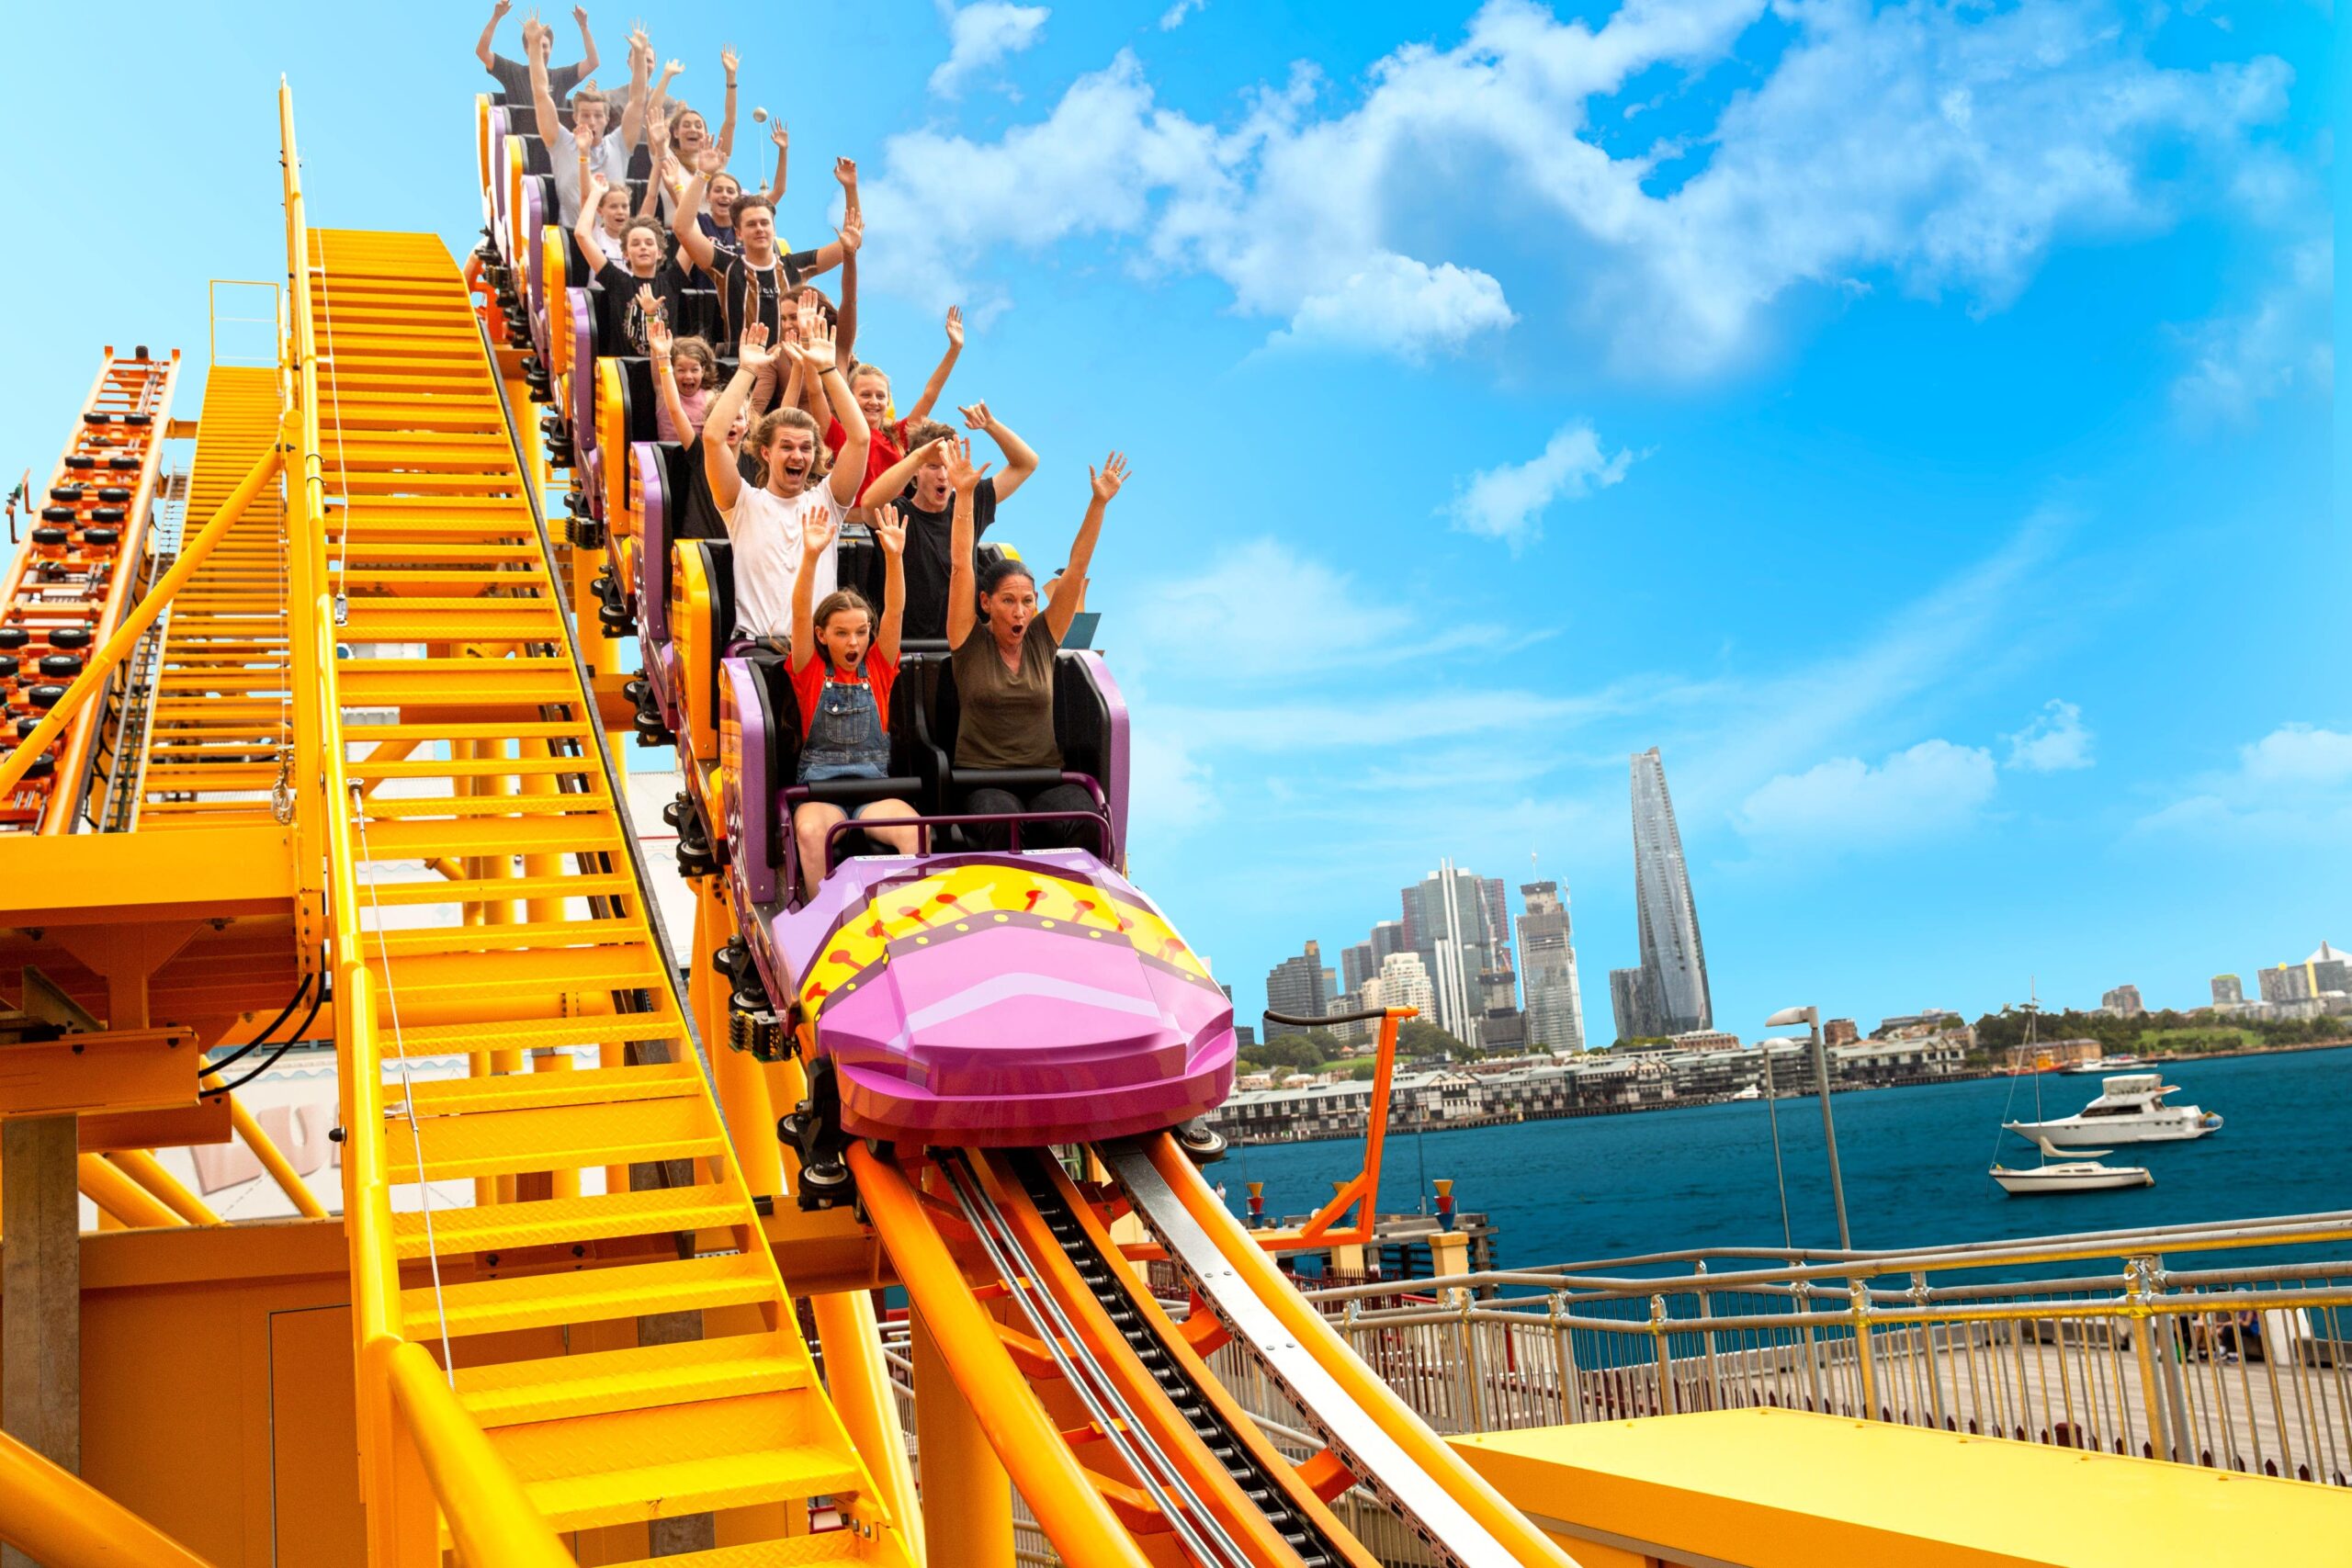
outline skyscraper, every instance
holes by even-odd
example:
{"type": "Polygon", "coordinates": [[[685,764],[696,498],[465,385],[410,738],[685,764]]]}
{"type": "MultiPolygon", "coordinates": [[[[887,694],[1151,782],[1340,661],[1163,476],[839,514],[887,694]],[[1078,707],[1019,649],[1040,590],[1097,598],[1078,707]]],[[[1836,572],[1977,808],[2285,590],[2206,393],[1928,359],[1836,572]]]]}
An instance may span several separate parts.
{"type": "Polygon", "coordinates": [[[1657,1033],[1670,1034],[1713,1028],[1711,999],[1701,937],[1684,855],[1657,748],[1631,757],[1631,794],[1640,946],[1646,995],[1657,1010],[1657,1033]]]}
{"type": "Polygon", "coordinates": [[[1610,970],[1611,998],[1616,1038],[1620,1040],[1656,1037],[1663,1034],[1648,983],[1650,972],[1640,967],[1610,970]]]}
{"type": "Polygon", "coordinates": [[[1379,973],[1368,979],[1365,986],[1364,1006],[1390,1008],[1412,1007],[1426,1018],[1433,1008],[1433,994],[1429,977],[1419,955],[1410,952],[1398,952],[1384,958],[1379,973]]]}
{"type": "Polygon", "coordinates": [[[1481,878],[1447,862],[1419,885],[1402,890],[1403,938],[1421,960],[1433,991],[1435,1022],[1458,1040],[1475,1043],[1485,1011],[1480,976],[1495,966],[1496,933],[1488,929],[1488,897],[1481,878]]]}
{"type": "Polygon", "coordinates": [[[1580,993],[1567,904],[1555,883],[1544,880],[1521,886],[1525,909],[1518,925],[1527,1039],[1529,1045],[1555,1053],[1584,1049],[1580,993]]]}
{"type": "Polygon", "coordinates": [[[1358,990],[1365,980],[1377,973],[1379,959],[1374,953],[1372,942],[1368,940],[1342,949],[1340,969],[1342,988],[1349,991],[1358,990]]]}
{"type": "Polygon", "coordinates": [[[2215,976],[2211,981],[2212,1004],[2217,1008],[2231,1008],[2243,1005],[2245,1000],[2241,977],[2233,973],[2215,976]]]}
{"type": "MultiPolygon", "coordinates": [[[[1302,955],[1283,961],[1269,972],[1265,987],[1268,1010],[1293,1016],[1319,1019],[1327,1014],[1329,995],[1317,941],[1309,940],[1302,955]]],[[[1266,1034],[1270,1040],[1281,1034],[1304,1032],[1297,1026],[1269,1022],[1266,1034]]]]}

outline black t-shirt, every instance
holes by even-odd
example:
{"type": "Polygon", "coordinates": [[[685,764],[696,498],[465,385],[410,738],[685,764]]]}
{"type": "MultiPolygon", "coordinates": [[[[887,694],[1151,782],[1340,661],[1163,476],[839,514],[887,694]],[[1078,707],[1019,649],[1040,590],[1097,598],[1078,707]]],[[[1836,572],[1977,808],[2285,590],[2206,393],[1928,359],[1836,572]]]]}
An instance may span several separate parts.
{"type": "MultiPolygon", "coordinates": [[[[494,52],[487,70],[497,81],[510,103],[528,107],[533,100],[527,62],[515,62],[494,52]]],[[[561,67],[549,67],[547,73],[551,95],[561,107],[582,77],[582,62],[561,67]]],[[[568,109],[563,118],[569,123],[568,109]]]]}
{"type": "Polygon", "coordinates": [[[636,301],[639,288],[650,288],[673,332],[679,331],[688,277],[676,265],[663,264],[651,278],[639,278],[608,260],[598,267],[597,327],[599,353],[609,355],[645,355],[648,350],[644,313],[636,301]]]}
{"type": "Polygon", "coordinates": [[[765,269],[752,267],[741,252],[714,246],[712,265],[705,270],[717,288],[722,315],[720,355],[735,354],[744,328],[756,320],[768,327],[772,345],[779,340],[781,298],[797,288],[816,266],[816,251],[789,254],[765,269]]]}
{"type": "MultiPolygon", "coordinates": [[[[914,505],[912,486],[896,503],[909,531],[903,566],[907,595],[900,635],[905,638],[941,639],[948,636],[946,620],[952,564],[951,545],[955,499],[951,490],[945,507],[933,513],[914,505]]],[[[980,481],[974,495],[974,546],[995,521],[997,483],[992,476],[980,481]]]]}

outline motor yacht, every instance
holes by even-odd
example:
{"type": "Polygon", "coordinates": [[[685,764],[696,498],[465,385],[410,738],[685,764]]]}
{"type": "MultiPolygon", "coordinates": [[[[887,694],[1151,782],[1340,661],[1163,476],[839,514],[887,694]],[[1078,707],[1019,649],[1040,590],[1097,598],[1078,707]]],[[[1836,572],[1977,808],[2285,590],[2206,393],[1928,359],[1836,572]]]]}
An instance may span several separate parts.
{"type": "Polygon", "coordinates": [[[2176,1086],[2165,1085],[2160,1073],[2110,1076],[2102,1080],[2102,1092],[2076,1115],[2041,1122],[2004,1122],[2005,1128],[2030,1138],[2045,1138],[2052,1145],[2072,1148],[2092,1144],[2105,1145],[2197,1139],[2220,1129],[2223,1118],[2192,1104],[2166,1104],[2165,1096],[2181,1091],[2176,1086]]]}

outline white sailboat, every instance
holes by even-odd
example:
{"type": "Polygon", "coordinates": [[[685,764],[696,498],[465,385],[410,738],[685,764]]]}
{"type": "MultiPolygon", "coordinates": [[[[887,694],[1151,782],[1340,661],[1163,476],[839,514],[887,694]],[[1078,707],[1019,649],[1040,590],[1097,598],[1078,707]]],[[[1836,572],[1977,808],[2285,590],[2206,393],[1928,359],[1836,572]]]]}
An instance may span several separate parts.
{"type": "Polygon", "coordinates": [[[2154,1185],[2153,1174],[2144,1167],[2109,1167],[2096,1157],[2112,1151],[2097,1149],[2062,1151],[2046,1138],[2035,1137],[2043,1157],[2040,1166],[2014,1169],[1996,1162],[1988,1173],[2004,1190],[2016,1196],[2154,1185]]]}
{"type": "MultiPolygon", "coordinates": [[[[2029,1124],[2005,1121],[2002,1126],[2036,1143],[2041,1153],[2041,1164],[2031,1168],[2010,1168],[1999,1163],[1998,1152],[1988,1174],[2007,1194],[2031,1195],[2146,1186],[2154,1185],[2153,1174],[2143,1167],[2109,1167],[2097,1157],[2111,1151],[2105,1149],[2062,1150],[2046,1133],[2051,1124],[2041,1122],[2041,1073],[2028,1070],[2034,1082],[2036,1122],[2029,1124]]],[[[2027,1031],[2019,1059],[2021,1064],[2034,1061],[2039,1010],[2037,996],[2026,1005],[2027,1031]]],[[[2013,1099],[2017,1075],[2013,1072],[2010,1093],[2013,1099]]]]}

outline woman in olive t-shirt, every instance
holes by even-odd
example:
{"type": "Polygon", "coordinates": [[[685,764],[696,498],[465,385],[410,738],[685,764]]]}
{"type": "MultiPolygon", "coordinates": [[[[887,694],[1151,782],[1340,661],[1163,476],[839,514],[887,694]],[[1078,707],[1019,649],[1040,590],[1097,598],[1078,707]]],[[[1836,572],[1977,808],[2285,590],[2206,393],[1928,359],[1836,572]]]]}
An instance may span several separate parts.
{"type": "MultiPolygon", "coordinates": [[[[959,769],[1061,769],[1063,761],[1054,736],[1053,704],[1057,652],[1077,610],[1080,594],[1062,593],[1040,611],[1035,580],[1021,561],[1001,560],[977,581],[974,569],[974,495],[989,466],[973,467],[967,439],[949,443],[949,480],[956,496],[946,626],[961,714],[954,764],[959,769]]],[[[1092,811],[1092,795],[1080,785],[1058,784],[1025,791],[989,786],[967,791],[956,808],[965,815],[1092,811]]],[[[1091,499],[1069,557],[1070,581],[1084,580],[1107,507],[1128,476],[1124,456],[1114,451],[1099,471],[1090,468],[1091,499]]],[[[1107,851],[1095,829],[1071,819],[1023,826],[1023,847],[1089,847],[1107,851]]],[[[1003,849],[1011,837],[1003,825],[978,829],[973,836],[984,848],[1003,849]]]]}

